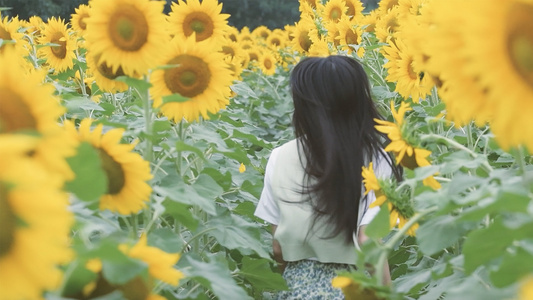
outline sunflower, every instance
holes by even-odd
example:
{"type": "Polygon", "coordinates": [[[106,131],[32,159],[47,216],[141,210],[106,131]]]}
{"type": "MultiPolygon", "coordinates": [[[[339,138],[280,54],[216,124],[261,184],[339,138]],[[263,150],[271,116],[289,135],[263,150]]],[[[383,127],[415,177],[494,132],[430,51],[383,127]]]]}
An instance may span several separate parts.
{"type": "Polygon", "coordinates": [[[65,122],[65,127],[70,133],[74,137],[81,142],[87,142],[91,144],[99,155],[101,165],[103,170],[106,174],[108,184],[106,192],[99,200],[99,206],[100,210],[109,210],[124,215],[135,214],[145,207],[147,202],[150,200],[151,188],[146,182],[152,178],[149,163],[142,158],[139,154],[132,151],[135,145],[131,144],[120,144],[124,129],[118,128],[109,130],[104,134],[102,133],[103,125],[99,124],[91,131],[92,120],[85,119],[81,121],[78,131],[72,121],[65,122]]]}
{"type": "Polygon", "coordinates": [[[251,64],[253,65],[257,63],[260,59],[263,53],[263,52],[260,47],[259,47],[252,45],[251,46],[251,47],[245,49],[243,48],[246,52],[248,56],[248,62],[249,66],[251,64]]]}
{"type": "Polygon", "coordinates": [[[274,75],[276,71],[277,61],[276,57],[273,53],[269,51],[265,51],[261,56],[259,60],[259,64],[260,68],[265,75],[274,75]]]}
{"type": "Polygon", "coordinates": [[[323,13],[322,15],[323,21],[327,23],[332,22],[336,23],[340,21],[342,16],[346,15],[347,9],[347,8],[345,0],[329,0],[323,7],[323,13]]]}
{"type": "MultiPolygon", "coordinates": [[[[411,109],[408,103],[402,102],[398,111],[395,110],[394,106],[394,102],[391,101],[391,110],[395,123],[377,119],[373,119],[378,125],[375,126],[376,130],[386,134],[391,141],[384,150],[389,152],[393,152],[396,158],[396,164],[399,164],[407,168],[412,169],[431,165],[427,158],[431,153],[430,151],[414,146],[407,131],[407,123],[404,123],[404,119],[405,113],[411,109]]],[[[423,184],[431,187],[436,190],[440,188],[440,184],[432,177],[423,181],[423,184]]]]}
{"type": "Polygon", "coordinates": [[[180,280],[184,277],[183,273],[173,267],[178,261],[180,257],[180,253],[175,253],[173,254],[165,252],[156,247],[147,246],[147,240],[146,235],[142,235],[137,243],[132,247],[126,244],[120,244],[119,249],[127,255],[133,258],[141,260],[148,265],[148,271],[151,276],[161,281],[176,287],[180,280]]]}
{"type": "Polygon", "coordinates": [[[234,80],[242,80],[242,79],[241,75],[244,68],[243,62],[242,58],[232,57],[227,56],[223,59],[226,63],[228,68],[231,72],[234,80]]]}
{"type": "Polygon", "coordinates": [[[525,112],[533,110],[533,103],[528,99],[533,99],[533,24],[533,0],[516,0],[499,3],[493,0],[489,1],[475,1],[460,4],[466,10],[460,14],[463,25],[461,33],[465,46],[458,54],[464,56],[466,63],[463,70],[469,77],[474,78],[482,91],[486,91],[486,103],[493,111],[490,125],[499,144],[505,149],[522,144],[526,145],[529,149],[533,149],[533,130],[530,119],[525,112]],[[480,36],[491,33],[490,42],[480,36]],[[465,13],[476,13],[472,19],[467,18],[465,13]]]}
{"type": "Polygon", "coordinates": [[[301,13],[301,17],[306,16],[314,16],[314,10],[318,9],[317,8],[317,4],[319,4],[318,0],[302,0],[300,1],[299,2],[299,10],[301,13]]]}
{"type": "Polygon", "coordinates": [[[363,17],[363,13],[364,7],[361,1],[359,0],[346,0],[345,4],[347,8],[346,13],[345,13],[350,19],[351,20],[353,19],[358,20],[363,17]]]}
{"type": "Polygon", "coordinates": [[[56,289],[61,281],[62,274],[58,266],[69,261],[72,256],[69,246],[68,239],[70,227],[73,223],[73,216],[68,210],[68,195],[60,190],[63,182],[52,176],[38,163],[26,154],[32,150],[38,141],[32,137],[20,135],[0,135],[0,203],[0,270],[0,299],[4,300],[23,299],[41,299],[43,291],[56,289]]]}
{"type": "Polygon", "coordinates": [[[278,50],[276,49],[284,48],[287,42],[284,34],[278,31],[275,31],[267,38],[266,43],[267,47],[268,47],[273,50],[278,50]]]}
{"type": "Polygon", "coordinates": [[[375,28],[376,37],[382,42],[388,42],[389,38],[394,38],[395,34],[399,28],[400,24],[399,19],[399,9],[395,5],[393,9],[389,10],[378,19],[376,23],[375,28]]]}
{"type": "Polygon", "coordinates": [[[316,28],[314,23],[312,19],[307,17],[305,18],[301,18],[299,22],[295,26],[293,34],[294,38],[292,40],[292,45],[295,50],[301,53],[307,53],[313,42],[311,38],[312,30],[316,28]]]}
{"type": "Polygon", "coordinates": [[[124,91],[128,89],[128,85],[124,82],[115,80],[117,77],[126,75],[125,74],[120,66],[115,72],[104,62],[100,60],[101,55],[94,56],[91,51],[87,51],[86,56],[86,61],[88,69],[88,73],[92,76],[94,76],[94,80],[101,90],[112,93],[124,91]]]}
{"type": "Polygon", "coordinates": [[[327,37],[325,37],[318,39],[314,39],[312,44],[309,49],[308,54],[310,56],[312,56],[325,57],[330,55],[334,53],[333,52],[327,40],[327,37]]]}
{"type": "Polygon", "coordinates": [[[238,40],[241,42],[250,42],[254,43],[254,40],[248,27],[246,26],[244,26],[240,31],[238,40]]]}
{"type": "Polygon", "coordinates": [[[15,42],[15,44],[5,43],[0,46],[0,55],[6,48],[13,48],[22,53],[24,50],[24,43],[23,34],[17,31],[20,27],[20,23],[17,18],[10,19],[7,17],[2,18],[4,19],[0,19],[0,39],[5,40],[11,40],[15,42]]]}
{"type": "Polygon", "coordinates": [[[395,8],[398,5],[399,1],[400,0],[381,0],[379,3],[379,5],[378,9],[380,12],[381,13],[386,13],[391,10],[395,8]]]}
{"type": "Polygon", "coordinates": [[[100,60],[106,63],[115,74],[120,67],[127,76],[136,76],[146,74],[150,68],[154,68],[161,63],[162,55],[168,44],[169,37],[166,28],[165,16],[162,12],[164,5],[163,1],[137,0],[92,0],[90,13],[91,17],[87,19],[87,29],[86,34],[87,48],[91,50],[94,55],[101,55],[100,60]]]}
{"type": "Polygon", "coordinates": [[[62,72],[73,67],[75,56],[76,43],[70,36],[65,23],[61,18],[57,19],[53,17],[44,25],[42,32],[42,36],[39,40],[41,45],[52,44],[57,44],[53,46],[46,46],[39,48],[38,53],[41,58],[45,58],[48,65],[56,70],[56,72],[62,72]]]}
{"type": "Polygon", "coordinates": [[[72,14],[71,17],[70,23],[73,29],[76,33],[78,36],[83,37],[85,33],[87,27],[87,23],[86,22],[90,15],[89,16],[90,9],[88,5],[82,4],[77,8],[75,10],[75,14],[72,14]]]}
{"type": "Polygon", "coordinates": [[[150,79],[153,86],[150,91],[154,99],[153,106],[159,108],[164,115],[176,122],[180,122],[184,117],[187,121],[198,120],[200,115],[204,118],[208,118],[208,112],[215,113],[229,104],[228,98],[231,91],[229,87],[232,83],[233,78],[226,64],[222,53],[211,51],[210,47],[197,44],[193,35],[185,40],[174,38],[171,43],[172,51],[167,54],[166,65],[178,65],[177,67],[154,71],[150,79]],[[173,94],[177,94],[189,99],[185,101],[163,103],[163,97],[173,94]]]}
{"type": "MultiPolygon", "coordinates": [[[[352,45],[360,45],[362,42],[362,29],[358,25],[354,25],[351,21],[347,19],[343,19],[337,26],[338,30],[338,37],[336,38],[339,44],[343,50],[347,50],[349,54],[353,52],[354,48],[352,45]]],[[[363,47],[359,47],[357,50],[357,56],[362,57],[365,51],[363,47]]]]}
{"type": "Polygon", "coordinates": [[[259,39],[266,41],[271,34],[272,32],[269,28],[263,25],[257,27],[251,32],[252,36],[253,36],[259,39]]]}
{"type": "MultiPolygon", "coordinates": [[[[363,182],[365,186],[365,195],[372,191],[375,193],[376,198],[377,199],[370,204],[369,208],[377,207],[386,204],[388,209],[390,218],[389,220],[391,229],[397,225],[400,229],[404,227],[410,218],[415,214],[409,196],[409,191],[404,189],[397,191],[397,186],[396,182],[390,179],[378,179],[373,168],[372,161],[367,168],[363,166],[362,171],[363,182]]],[[[407,234],[414,237],[418,224],[415,224],[408,229],[407,234]]]]}
{"type": "Polygon", "coordinates": [[[200,0],[189,0],[186,2],[182,0],[178,0],[178,2],[174,2],[171,7],[171,11],[168,18],[169,23],[170,33],[176,37],[180,37],[182,40],[195,34],[196,38],[196,42],[211,41],[216,45],[222,42],[226,31],[228,14],[221,14],[222,6],[217,0],[203,0],[200,4],[200,0]]]}
{"type": "Polygon", "coordinates": [[[427,4],[430,0],[399,0],[398,3],[400,19],[402,19],[411,16],[416,16],[421,15],[421,10],[423,6],[427,4]]]}
{"type": "Polygon", "coordinates": [[[239,31],[236,27],[232,26],[226,26],[225,31],[225,37],[233,42],[238,42],[239,40],[239,36],[240,32],[239,31]]]}
{"type": "Polygon", "coordinates": [[[379,18],[379,15],[377,10],[373,10],[368,14],[364,15],[358,22],[359,25],[364,26],[364,30],[367,32],[375,32],[376,24],[379,18]]]}
{"type": "Polygon", "coordinates": [[[0,101],[0,135],[38,132],[40,136],[39,142],[32,151],[32,156],[51,170],[56,171],[67,179],[74,177],[74,175],[64,158],[73,154],[74,142],[64,138],[64,131],[57,125],[57,121],[65,110],[59,103],[59,99],[53,96],[54,88],[51,84],[41,84],[44,80],[44,74],[37,72],[26,73],[20,66],[23,59],[18,54],[15,49],[6,49],[0,56],[0,101]]]}
{"type": "Polygon", "coordinates": [[[420,99],[425,99],[427,95],[430,95],[434,84],[430,76],[425,76],[425,72],[420,68],[414,51],[405,44],[402,39],[397,38],[393,41],[390,41],[388,46],[383,47],[384,56],[389,61],[384,66],[388,71],[387,81],[392,82],[396,82],[396,86],[395,90],[405,99],[412,97],[413,102],[419,103],[420,99]]]}

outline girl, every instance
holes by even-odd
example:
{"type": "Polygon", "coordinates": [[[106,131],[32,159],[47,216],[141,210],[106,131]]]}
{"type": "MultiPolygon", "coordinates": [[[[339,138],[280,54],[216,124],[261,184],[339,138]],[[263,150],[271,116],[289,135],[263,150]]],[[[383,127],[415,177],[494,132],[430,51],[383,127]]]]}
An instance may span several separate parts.
{"type": "MultiPolygon", "coordinates": [[[[293,123],[296,139],[273,150],[266,167],[265,184],[254,215],[272,224],[274,257],[281,265],[289,290],[280,293],[277,299],[344,299],[341,290],[330,287],[337,270],[351,270],[356,260],[356,243],[362,243],[366,238],[364,233],[365,227],[377,213],[379,208],[367,209],[375,197],[371,192],[364,198],[361,169],[372,160],[377,177],[394,175],[399,179],[401,174],[388,155],[382,150],[388,141],[385,135],[375,130],[373,118],[381,118],[371,98],[368,79],[361,65],[351,58],[344,56],[303,58],[291,72],[290,81],[294,106],[293,123]]],[[[387,265],[385,274],[390,278],[387,265]]]]}

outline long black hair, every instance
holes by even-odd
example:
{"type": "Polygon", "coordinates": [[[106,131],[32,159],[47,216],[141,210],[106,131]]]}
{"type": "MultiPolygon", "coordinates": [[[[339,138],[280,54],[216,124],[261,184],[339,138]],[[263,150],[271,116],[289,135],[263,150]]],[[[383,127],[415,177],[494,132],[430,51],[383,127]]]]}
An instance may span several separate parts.
{"type": "Polygon", "coordinates": [[[357,229],[359,204],[362,200],[362,165],[381,156],[389,163],[398,180],[401,176],[401,170],[392,163],[391,157],[382,151],[388,141],[387,137],[374,128],[374,118],[382,119],[376,108],[372,99],[368,78],[362,66],[352,58],[344,56],[330,56],[328,57],[310,57],[302,59],[294,68],[290,77],[291,90],[294,103],[293,125],[298,144],[305,156],[305,173],[311,183],[303,188],[303,193],[313,194],[313,227],[318,219],[323,218],[334,227],[330,236],[345,234],[347,244],[353,241],[353,233],[357,229]]]}

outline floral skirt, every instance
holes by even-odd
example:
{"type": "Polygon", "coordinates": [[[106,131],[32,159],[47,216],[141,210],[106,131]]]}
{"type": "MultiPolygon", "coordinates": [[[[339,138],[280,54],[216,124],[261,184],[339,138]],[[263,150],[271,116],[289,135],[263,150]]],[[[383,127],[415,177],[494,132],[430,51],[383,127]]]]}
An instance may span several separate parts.
{"type": "Polygon", "coordinates": [[[337,276],[337,271],[349,271],[354,269],[353,265],[333,263],[323,263],[312,260],[302,260],[294,262],[288,262],[283,274],[289,288],[289,291],[280,291],[277,297],[278,300],[291,300],[302,299],[321,300],[325,299],[330,300],[344,299],[344,295],[340,289],[332,287],[331,283],[333,278],[337,276]]]}

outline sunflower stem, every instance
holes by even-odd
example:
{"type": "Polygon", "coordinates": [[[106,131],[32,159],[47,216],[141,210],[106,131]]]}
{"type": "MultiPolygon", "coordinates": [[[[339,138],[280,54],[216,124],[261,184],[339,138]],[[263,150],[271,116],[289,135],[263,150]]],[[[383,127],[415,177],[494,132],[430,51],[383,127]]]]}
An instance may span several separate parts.
{"type": "Polygon", "coordinates": [[[392,251],[397,243],[403,238],[411,227],[417,223],[420,219],[429,214],[439,209],[437,206],[433,206],[416,214],[400,229],[384,244],[382,248],[383,250],[380,255],[377,262],[376,267],[376,272],[375,274],[378,281],[381,285],[384,285],[384,277],[383,279],[384,271],[384,265],[386,261],[390,251],[392,251]]]}
{"type": "Polygon", "coordinates": [[[472,127],[472,123],[470,123],[466,125],[467,141],[468,147],[469,149],[473,149],[473,144],[472,127]]]}
{"type": "MultiPolygon", "coordinates": [[[[419,137],[423,140],[432,140],[437,142],[441,142],[445,144],[450,147],[456,148],[456,149],[464,151],[471,155],[473,158],[477,158],[480,155],[469,148],[449,138],[435,134],[425,134],[427,135],[422,135],[419,137]]],[[[493,171],[492,167],[486,160],[481,163],[483,164],[482,165],[483,169],[489,173],[493,171]]]]}

